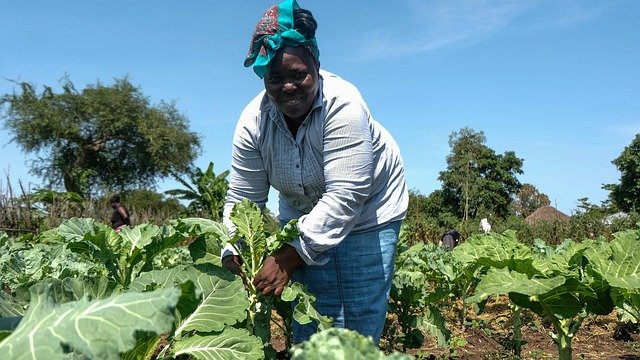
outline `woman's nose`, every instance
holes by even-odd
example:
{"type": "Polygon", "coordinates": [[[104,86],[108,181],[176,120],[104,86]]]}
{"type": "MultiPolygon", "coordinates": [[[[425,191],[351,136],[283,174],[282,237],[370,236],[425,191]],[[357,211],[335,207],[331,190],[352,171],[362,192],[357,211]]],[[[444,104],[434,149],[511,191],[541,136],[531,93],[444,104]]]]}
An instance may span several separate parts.
{"type": "Polygon", "coordinates": [[[283,88],[282,88],[284,92],[291,92],[295,91],[297,87],[294,82],[290,81],[285,81],[284,85],[283,83],[283,88]]]}

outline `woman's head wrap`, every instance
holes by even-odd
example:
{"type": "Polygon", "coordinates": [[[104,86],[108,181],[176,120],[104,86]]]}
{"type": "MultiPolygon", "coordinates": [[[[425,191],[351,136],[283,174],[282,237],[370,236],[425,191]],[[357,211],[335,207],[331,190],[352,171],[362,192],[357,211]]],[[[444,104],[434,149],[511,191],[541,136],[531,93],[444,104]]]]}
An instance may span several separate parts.
{"type": "Polygon", "coordinates": [[[285,46],[302,46],[308,50],[316,59],[319,59],[319,51],[315,37],[308,39],[303,35],[294,29],[294,10],[300,8],[296,0],[286,0],[272,7],[266,11],[258,23],[252,37],[249,53],[244,62],[245,67],[253,66],[254,72],[261,78],[263,78],[268,69],[270,63],[277,51],[285,46]]]}

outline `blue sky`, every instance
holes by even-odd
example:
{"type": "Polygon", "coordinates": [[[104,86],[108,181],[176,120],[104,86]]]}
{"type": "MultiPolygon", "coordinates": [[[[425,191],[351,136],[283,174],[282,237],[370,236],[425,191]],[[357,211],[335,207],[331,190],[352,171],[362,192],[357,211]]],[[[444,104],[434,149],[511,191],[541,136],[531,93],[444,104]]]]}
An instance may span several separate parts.
{"type": "MultiPolygon", "coordinates": [[[[299,0],[301,6],[312,10],[319,23],[318,36],[322,67],[358,85],[375,118],[393,133],[402,150],[409,187],[426,195],[439,188],[438,173],[446,168],[449,134],[466,126],[485,133],[488,145],[499,154],[512,149],[524,162],[521,182],[531,183],[550,198],[553,206],[570,215],[576,208],[578,198],[587,197],[597,205],[608,197],[601,184],[617,182],[620,176],[612,162],[640,130],[640,0],[583,1],[555,0],[526,1],[384,0],[357,1],[299,0]]],[[[261,90],[262,82],[242,64],[255,23],[273,1],[91,1],[1,0],[0,95],[19,90],[8,79],[58,87],[61,78],[67,75],[79,89],[98,81],[110,85],[114,78],[128,77],[153,102],[175,100],[178,108],[190,119],[191,129],[203,136],[203,152],[195,164],[203,169],[213,160],[216,173],[230,168],[231,141],[235,122],[245,104],[261,90]]],[[[13,183],[20,180],[31,188],[41,186],[41,181],[28,174],[28,158],[10,141],[11,133],[0,130],[0,185],[7,187],[7,173],[13,183]]],[[[179,187],[173,180],[160,183],[159,190],[179,187]]],[[[268,207],[275,209],[273,195],[268,207]]]]}

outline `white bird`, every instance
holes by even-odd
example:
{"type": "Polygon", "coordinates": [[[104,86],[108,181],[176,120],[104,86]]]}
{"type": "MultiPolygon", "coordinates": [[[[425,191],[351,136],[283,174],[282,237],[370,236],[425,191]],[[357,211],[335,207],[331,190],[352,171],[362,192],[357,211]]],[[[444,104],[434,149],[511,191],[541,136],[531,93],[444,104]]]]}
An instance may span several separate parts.
{"type": "Polygon", "coordinates": [[[491,226],[486,217],[480,220],[480,230],[481,230],[485,233],[487,233],[491,231],[491,226]]]}

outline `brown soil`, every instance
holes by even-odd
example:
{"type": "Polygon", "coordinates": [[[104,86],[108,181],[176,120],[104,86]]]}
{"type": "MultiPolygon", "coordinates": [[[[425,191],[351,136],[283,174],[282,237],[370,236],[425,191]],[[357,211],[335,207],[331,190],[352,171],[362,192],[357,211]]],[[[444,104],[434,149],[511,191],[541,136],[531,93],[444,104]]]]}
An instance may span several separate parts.
{"type": "MultiPolygon", "coordinates": [[[[513,337],[509,306],[505,297],[488,303],[483,314],[479,315],[468,313],[465,327],[451,318],[447,319],[449,324],[454,324],[451,329],[454,336],[466,339],[466,344],[459,348],[453,359],[516,359],[509,341],[513,337]]],[[[576,336],[572,341],[573,359],[613,359],[640,360],[640,337],[637,326],[620,326],[614,313],[607,316],[599,316],[586,318],[576,336]]],[[[522,311],[522,337],[526,343],[522,346],[521,359],[558,359],[558,351],[550,335],[553,330],[553,326],[527,310],[522,311]]],[[[421,349],[407,352],[419,358],[444,359],[449,358],[449,349],[438,348],[433,338],[427,336],[421,349]]]]}
{"type": "MultiPolygon", "coordinates": [[[[454,356],[450,356],[450,350],[437,347],[435,340],[427,334],[422,348],[405,351],[417,359],[462,359],[467,360],[484,359],[491,360],[516,359],[509,341],[512,336],[512,327],[507,299],[503,298],[488,303],[483,314],[477,315],[469,312],[466,319],[466,326],[462,326],[452,313],[447,316],[447,323],[454,337],[465,338],[466,344],[458,348],[454,356]]],[[[573,359],[611,359],[640,360],[640,336],[638,326],[620,326],[614,314],[606,316],[599,316],[585,319],[577,335],[572,341],[573,359]]],[[[557,349],[549,333],[553,330],[552,325],[524,309],[522,315],[522,335],[525,342],[521,351],[521,360],[557,359],[558,355],[557,349]]],[[[275,349],[280,351],[284,350],[284,336],[278,328],[272,327],[272,343],[275,349]]],[[[383,339],[380,346],[385,347],[387,339],[383,339]]]]}

